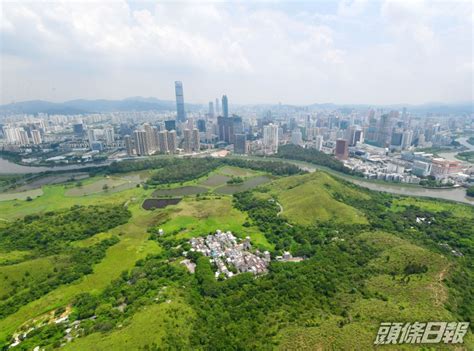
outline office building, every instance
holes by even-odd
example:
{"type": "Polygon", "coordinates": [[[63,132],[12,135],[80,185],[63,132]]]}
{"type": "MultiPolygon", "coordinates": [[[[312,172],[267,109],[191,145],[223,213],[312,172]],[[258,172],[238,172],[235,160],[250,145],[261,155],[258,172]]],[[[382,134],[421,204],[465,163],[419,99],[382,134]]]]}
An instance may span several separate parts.
{"type": "Polygon", "coordinates": [[[197,120],[197,128],[199,131],[200,132],[205,133],[206,131],[206,121],[202,119],[198,119],[200,120],[197,120]]]}
{"type": "Polygon", "coordinates": [[[184,103],[183,86],[182,82],[176,80],[175,85],[176,102],[177,112],[177,118],[178,122],[183,122],[186,120],[186,116],[184,103]]]}
{"type": "Polygon", "coordinates": [[[216,98],[215,103],[216,115],[219,116],[220,114],[220,109],[219,100],[220,99],[216,98]]]}
{"type": "Polygon", "coordinates": [[[247,152],[247,144],[246,135],[244,134],[235,134],[234,153],[239,154],[246,154],[247,152]]]}
{"type": "Polygon", "coordinates": [[[174,120],[167,120],[164,122],[165,128],[167,131],[176,130],[176,121],[174,120]]]}
{"type": "Polygon", "coordinates": [[[214,106],[214,105],[212,101],[210,101],[209,104],[209,109],[208,114],[209,118],[213,118],[215,117],[214,106]]]}
{"type": "Polygon", "coordinates": [[[81,138],[83,137],[84,133],[84,128],[82,123],[75,123],[77,124],[73,124],[73,132],[76,137],[81,138]]]}
{"type": "Polygon", "coordinates": [[[347,160],[348,158],[348,141],[344,139],[337,139],[336,141],[335,156],[337,159],[342,160],[347,160]]]}
{"type": "Polygon", "coordinates": [[[413,163],[412,170],[412,174],[422,177],[426,177],[431,174],[431,170],[432,164],[431,163],[418,160],[415,160],[413,163]]]}
{"type": "Polygon", "coordinates": [[[228,99],[226,95],[223,95],[222,100],[222,105],[223,117],[227,118],[229,117],[228,104],[228,99]]]}
{"type": "Polygon", "coordinates": [[[278,152],[278,145],[279,141],[278,132],[278,125],[276,125],[271,123],[269,124],[264,126],[263,129],[263,140],[264,152],[267,154],[273,154],[278,152]]]}

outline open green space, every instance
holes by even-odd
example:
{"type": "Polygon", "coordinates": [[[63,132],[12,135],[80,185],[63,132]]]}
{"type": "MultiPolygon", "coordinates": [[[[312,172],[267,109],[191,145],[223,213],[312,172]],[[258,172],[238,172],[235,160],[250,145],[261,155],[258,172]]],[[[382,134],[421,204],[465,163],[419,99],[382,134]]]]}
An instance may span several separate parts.
{"type": "Polygon", "coordinates": [[[246,214],[232,207],[232,199],[228,197],[209,197],[202,199],[185,199],[175,206],[169,215],[171,220],[160,226],[166,233],[175,233],[177,238],[190,238],[215,233],[216,230],[226,231],[230,231],[240,238],[250,237],[253,244],[264,249],[272,249],[273,247],[266,239],[264,235],[256,227],[246,226],[242,225],[247,221],[246,214]]]}
{"type": "Polygon", "coordinates": [[[0,193],[0,201],[22,200],[27,200],[28,198],[33,199],[34,199],[44,194],[41,188],[38,189],[35,189],[22,191],[8,192],[0,193]]]}
{"type": "MultiPolygon", "coordinates": [[[[216,167],[209,172],[202,166],[198,173],[187,172],[182,182],[178,171],[185,169],[186,161],[176,161],[175,168],[167,175],[164,166],[160,170],[157,190],[152,184],[118,191],[104,190],[100,185],[112,179],[126,179],[134,174],[106,177],[97,176],[84,180],[81,187],[91,191],[72,197],[70,191],[77,189],[75,184],[43,186],[43,195],[30,201],[13,200],[0,202],[0,231],[11,232],[11,240],[0,239],[11,251],[0,247],[0,284],[0,297],[24,286],[28,276],[40,281],[56,274],[54,268],[67,269],[74,252],[90,252],[109,239],[113,242],[83,276],[58,286],[41,296],[23,304],[0,320],[0,346],[7,345],[14,331],[36,325],[41,318],[53,315],[57,308],[71,313],[69,322],[40,327],[31,342],[48,349],[59,348],[68,324],[76,319],[79,323],[78,334],[62,348],[72,350],[98,350],[167,349],[171,350],[272,349],[290,350],[371,349],[380,322],[391,321],[407,322],[437,320],[455,321],[470,320],[474,309],[473,278],[474,242],[473,236],[474,210],[471,206],[433,200],[389,195],[370,191],[337,179],[322,171],[300,175],[272,177],[260,170],[249,170],[209,160],[216,167]],[[305,260],[297,263],[271,262],[267,273],[256,278],[248,272],[223,281],[214,279],[214,268],[206,257],[188,256],[197,266],[193,275],[181,263],[190,238],[214,233],[217,229],[232,232],[241,239],[249,235],[254,249],[269,250],[274,257],[287,250],[305,260]],[[116,212],[129,211],[128,220],[102,229],[87,222],[87,209],[75,206],[116,206],[116,212]],[[141,208],[144,200],[153,196],[177,196],[184,196],[179,203],[148,211],[141,208]],[[219,189],[230,187],[234,188],[249,183],[233,196],[234,191],[219,196],[219,189]],[[168,193],[196,187],[204,189],[206,193],[168,193]],[[226,184],[233,177],[241,177],[245,182],[232,185],[226,184]],[[39,240],[26,240],[36,230],[39,240]],[[165,230],[161,238],[154,234],[158,228],[165,230]]],[[[465,337],[465,349],[474,348],[474,339],[471,332],[465,337]]]]}
{"type": "Polygon", "coordinates": [[[275,181],[269,186],[270,192],[278,201],[283,206],[282,216],[283,216],[294,222],[307,225],[331,220],[335,222],[353,224],[362,224],[367,223],[366,219],[363,214],[351,207],[336,199],[336,194],[342,193],[351,193],[355,196],[365,197],[365,194],[357,192],[354,188],[343,184],[324,172],[315,172],[311,174],[280,179],[275,181]]]}

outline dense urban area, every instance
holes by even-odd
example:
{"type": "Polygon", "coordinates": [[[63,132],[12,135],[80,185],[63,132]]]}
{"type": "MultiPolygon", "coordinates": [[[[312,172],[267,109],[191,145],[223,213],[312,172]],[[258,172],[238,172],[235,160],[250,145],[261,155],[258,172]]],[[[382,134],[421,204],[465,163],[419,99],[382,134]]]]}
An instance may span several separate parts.
{"type": "MultiPolygon", "coordinates": [[[[209,102],[208,106],[190,105],[190,111],[185,110],[182,82],[175,82],[176,110],[110,112],[75,114],[17,114],[4,108],[0,131],[2,157],[24,165],[83,165],[116,161],[153,155],[202,156],[224,157],[228,154],[254,156],[270,156],[305,160],[305,155],[316,156],[322,165],[369,179],[437,187],[469,186],[473,181],[474,146],[472,140],[463,136],[473,132],[473,118],[465,113],[427,113],[413,112],[404,107],[393,109],[382,108],[314,107],[275,106],[266,110],[264,106],[230,106],[226,95],[209,102]],[[334,155],[339,164],[326,159],[323,155],[334,155]],[[306,152],[298,151],[302,147],[306,152]]],[[[11,110],[19,109],[12,103],[11,110]]]]}

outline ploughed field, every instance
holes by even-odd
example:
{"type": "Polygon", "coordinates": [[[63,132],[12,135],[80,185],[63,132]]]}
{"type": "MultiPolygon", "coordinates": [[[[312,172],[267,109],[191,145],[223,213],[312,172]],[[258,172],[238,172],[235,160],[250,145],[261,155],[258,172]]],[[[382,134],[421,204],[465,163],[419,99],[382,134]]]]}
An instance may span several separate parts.
{"type": "MultiPolygon", "coordinates": [[[[472,264],[474,260],[474,208],[467,205],[372,192],[335,178],[324,172],[288,176],[224,165],[194,179],[155,186],[144,184],[143,173],[114,174],[107,178],[101,175],[84,179],[81,184],[48,184],[41,187],[41,193],[30,201],[6,199],[0,202],[0,346],[14,350],[39,348],[72,350],[192,349],[280,349],[285,350],[372,349],[380,322],[465,321],[474,316],[474,274],[472,264]],[[217,230],[230,231],[239,239],[250,237],[253,252],[269,250],[273,258],[287,251],[304,259],[300,262],[270,261],[267,274],[256,278],[249,272],[224,280],[217,280],[210,260],[195,254],[183,255],[190,250],[189,239],[213,233],[217,230]],[[197,265],[192,274],[181,262],[186,258],[197,265]],[[236,177],[243,178],[239,184],[226,184],[236,177]]],[[[474,339],[470,330],[461,349],[474,349],[474,339]]],[[[403,349],[419,349],[404,344],[403,349]]]]}

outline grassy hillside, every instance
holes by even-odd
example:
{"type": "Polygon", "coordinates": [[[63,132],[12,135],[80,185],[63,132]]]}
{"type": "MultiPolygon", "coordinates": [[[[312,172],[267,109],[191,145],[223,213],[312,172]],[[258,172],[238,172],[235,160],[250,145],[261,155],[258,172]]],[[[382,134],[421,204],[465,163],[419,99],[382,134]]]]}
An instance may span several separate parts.
{"type": "MultiPolygon", "coordinates": [[[[78,236],[66,246],[72,251],[89,248],[115,237],[117,242],[106,249],[102,260],[93,264],[91,272],[72,282],[60,285],[0,320],[0,345],[8,343],[13,332],[35,326],[39,329],[22,344],[26,350],[40,344],[50,349],[59,348],[72,321],[77,318],[80,323],[73,340],[61,348],[69,350],[194,349],[279,349],[284,350],[371,349],[380,322],[395,321],[409,322],[434,320],[453,321],[469,320],[474,298],[472,222],[474,213],[473,207],[444,202],[375,193],[336,179],[324,172],[284,177],[240,195],[218,195],[210,193],[232,176],[254,177],[262,173],[225,165],[199,178],[182,183],[161,185],[161,188],[203,184],[210,190],[208,194],[184,196],[179,204],[147,212],[140,204],[156,190],[153,186],[69,196],[64,185],[44,185],[42,196],[31,201],[1,201],[0,206],[1,228],[6,228],[24,215],[38,214],[40,219],[46,211],[69,209],[73,204],[90,205],[110,204],[127,207],[131,215],[128,222],[89,236],[78,236]],[[248,273],[223,281],[216,281],[208,258],[190,257],[198,265],[193,275],[180,263],[189,238],[218,230],[230,230],[240,237],[250,236],[255,247],[271,250],[273,257],[286,250],[306,259],[298,263],[272,262],[268,273],[256,279],[248,273]],[[57,309],[70,313],[70,322],[40,326],[38,321],[54,315],[57,309]],[[445,243],[462,253],[462,257],[455,256],[439,243],[445,243]],[[427,217],[427,222],[417,223],[416,217],[427,217]],[[158,228],[164,229],[165,236],[156,235],[158,228]]],[[[31,256],[33,251],[18,249],[0,252],[0,294],[8,294],[32,275],[38,280],[51,273],[59,263],[52,254],[46,257],[31,256]]],[[[83,187],[100,184],[104,177],[94,177],[84,182],[83,187]]],[[[470,333],[465,339],[465,349],[474,349],[474,338],[470,333]]],[[[408,345],[391,349],[417,349],[408,345]]]]}
{"type": "Polygon", "coordinates": [[[367,223],[366,219],[363,214],[352,207],[345,204],[337,200],[334,194],[341,192],[350,193],[354,196],[367,197],[365,193],[360,193],[354,188],[345,185],[333,178],[329,174],[322,172],[313,172],[315,173],[305,175],[282,178],[272,183],[268,188],[271,194],[276,198],[283,208],[281,215],[296,223],[307,225],[331,220],[337,223],[354,224],[363,224],[367,223]]]}

